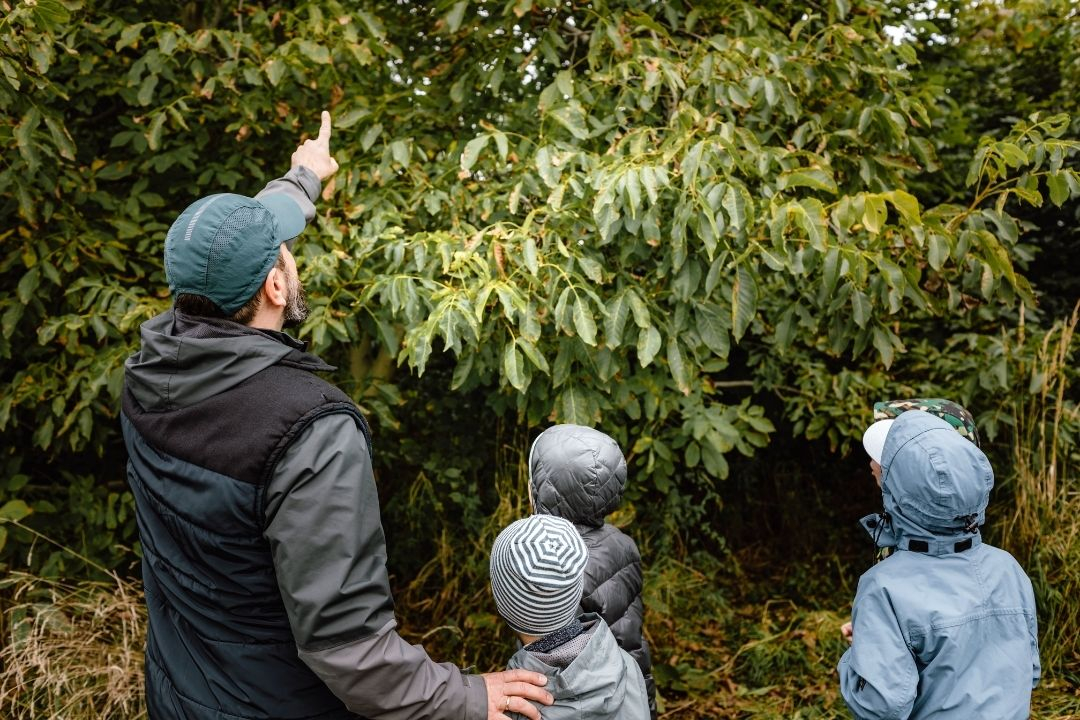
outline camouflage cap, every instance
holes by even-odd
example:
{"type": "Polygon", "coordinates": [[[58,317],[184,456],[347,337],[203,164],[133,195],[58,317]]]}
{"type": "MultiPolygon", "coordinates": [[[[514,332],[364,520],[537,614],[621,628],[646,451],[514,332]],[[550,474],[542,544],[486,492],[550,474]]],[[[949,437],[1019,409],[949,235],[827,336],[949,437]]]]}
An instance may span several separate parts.
{"type": "Polygon", "coordinates": [[[974,443],[977,447],[981,447],[980,441],[974,419],[969,411],[957,403],[940,398],[895,400],[876,402],[873,410],[874,420],[894,419],[907,410],[921,410],[941,418],[954,427],[960,434],[974,443]]]}

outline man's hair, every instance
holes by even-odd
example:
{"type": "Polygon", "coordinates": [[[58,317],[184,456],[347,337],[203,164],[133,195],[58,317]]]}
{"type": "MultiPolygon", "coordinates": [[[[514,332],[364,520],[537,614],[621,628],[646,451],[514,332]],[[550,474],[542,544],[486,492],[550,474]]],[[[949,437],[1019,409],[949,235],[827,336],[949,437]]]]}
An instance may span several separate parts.
{"type": "MultiPolygon", "coordinates": [[[[188,293],[182,293],[177,295],[174,302],[175,309],[188,315],[212,318],[224,318],[240,324],[246,325],[253,319],[261,306],[260,291],[257,290],[253,296],[238,310],[228,317],[221,308],[206,296],[188,293]]],[[[283,253],[279,252],[274,267],[287,274],[287,268],[283,253]]]]}

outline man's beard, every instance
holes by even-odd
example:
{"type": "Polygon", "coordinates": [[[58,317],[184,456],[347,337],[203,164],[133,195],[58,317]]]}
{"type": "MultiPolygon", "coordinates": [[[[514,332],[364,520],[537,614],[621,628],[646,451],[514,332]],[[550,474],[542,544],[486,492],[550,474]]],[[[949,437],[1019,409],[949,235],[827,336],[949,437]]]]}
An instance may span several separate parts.
{"type": "Polygon", "coordinates": [[[308,317],[309,309],[306,300],[306,293],[296,274],[292,274],[287,278],[288,289],[287,300],[284,312],[284,326],[298,326],[308,317]]]}

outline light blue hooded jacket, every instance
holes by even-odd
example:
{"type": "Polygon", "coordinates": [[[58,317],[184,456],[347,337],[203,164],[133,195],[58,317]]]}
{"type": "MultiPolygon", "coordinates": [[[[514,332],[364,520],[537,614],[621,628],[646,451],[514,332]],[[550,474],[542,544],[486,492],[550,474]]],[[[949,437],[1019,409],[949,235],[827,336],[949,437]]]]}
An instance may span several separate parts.
{"type": "Polygon", "coordinates": [[[1034,595],[1029,579],[1010,553],[982,543],[980,534],[994,474],[984,453],[944,421],[924,411],[910,410],[900,415],[889,430],[882,453],[882,489],[885,514],[861,520],[880,547],[896,547],[896,552],[861,576],[852,612],[853,642],[838,665],[842,696],[855,716],[861,720],[970,720],[974,719],[1021,720],[1029,717],[1030,695],[1040,676],[1034,595]]]}

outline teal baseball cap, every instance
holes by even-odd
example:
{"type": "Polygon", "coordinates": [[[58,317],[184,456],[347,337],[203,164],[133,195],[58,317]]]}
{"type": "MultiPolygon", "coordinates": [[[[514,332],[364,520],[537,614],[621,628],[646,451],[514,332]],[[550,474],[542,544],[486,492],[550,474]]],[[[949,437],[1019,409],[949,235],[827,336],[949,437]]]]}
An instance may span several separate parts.
{"type": "Polygon", "coordinates": [[[172,297],[185,293],[209,297],[227,316],[235,313],[253,297],[277,260],[281,245],[297,237],[305,229],[306,222],[300,205],[287,195],[280,193],[264,195],[257,199],[235,194],[225,193],[203,197],[186,208],[172,225],[166,236],[164,256],[166,275],[172,297]]]}

